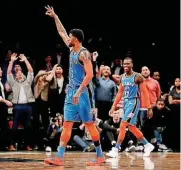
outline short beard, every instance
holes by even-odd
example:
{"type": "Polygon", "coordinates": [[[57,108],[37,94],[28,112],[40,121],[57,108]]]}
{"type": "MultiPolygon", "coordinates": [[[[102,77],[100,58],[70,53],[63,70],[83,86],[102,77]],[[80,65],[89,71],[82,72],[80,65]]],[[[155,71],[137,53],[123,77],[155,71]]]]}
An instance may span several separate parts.
{"type": "Polygon", "coordinates": [[[111,75],[107,74],[105,75],[103,76],[105,77],[109,77],[111,75]]]}
{"type": "Polygon", "coordinates": [[[142,75],[145,79],[149,78],[150,75],[146,76],[142,75]]]}

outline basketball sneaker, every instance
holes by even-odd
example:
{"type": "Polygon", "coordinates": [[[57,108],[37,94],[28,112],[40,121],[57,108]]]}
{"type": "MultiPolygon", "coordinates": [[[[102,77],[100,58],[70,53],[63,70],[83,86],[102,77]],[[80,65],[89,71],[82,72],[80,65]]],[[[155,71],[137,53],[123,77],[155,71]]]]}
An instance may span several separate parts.
{"type": "Polygon", "coordinates": [[[60,157],[56,157],[52,159],[48,158],[44,160],[45,163],[51,165],[59,166],[63,166],[64,165],[62,159],[60,157]]]}
{"type": "Polygon", "coordinates": [[[87,166],[100,166],[104,164],[106,163],[104,162],[106,162],[104,157],[97,157],[95,160],[91,161],[90,160],[87,164],[87,166]]]}
{"type": "Polygon", "coordinates": [[[106,152],[106,156],[113,158],[117,158],[118,156],[118,154],[119,150],[117,148],[113,147],[112,150],[107,153],[106,152]]]}
{"type": "Polygon", "coordinates": [[[144,145],[144,152],[143,156],[149,156],[152,151],[153,151],[155,147],[150,143],[146,143],[148,144],[144,145]]]}

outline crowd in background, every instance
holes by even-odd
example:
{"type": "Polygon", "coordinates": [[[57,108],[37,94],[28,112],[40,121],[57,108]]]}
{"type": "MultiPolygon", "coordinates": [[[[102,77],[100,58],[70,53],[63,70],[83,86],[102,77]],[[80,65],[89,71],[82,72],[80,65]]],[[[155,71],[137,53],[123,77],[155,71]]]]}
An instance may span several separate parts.
{"type": "MultiPolygon", "coordinates": [[[[66,87],[68,83],[68,56],[64,55],[61,51],[57,52],[55,56],[46,56],[44,61],[39,61],[41,64],[37,66],[35,62],[23,54],[17,54],[9,50],[2,63],[0,63],[0,120],[0,150],[7,150],[12,151],[25,149],[29,151],[34,150],[42,150],[49,151],[56,150],[58,146],[64,119],[63,106],[66,93],[66,87]]],[[[148,67],[144,66],[139,71],[144,78],[148,90],[153,112],[152,118],[147,118],[147,109],[141,108],[138,116],[137,125],[142,131],[147,139],[156,146],[154,151],[180,151],[180,78],[175,78],[175,80],[166,93],[162,92],[162,88],[159,83],[160,78],[159,71],[156,70],[151,73],[148,67]]],[[[123,66],[123,58],[118,58],[108,65],[103,62],[97,62],[98,52],[91,53],[94,72],[93,84],[94,84],[96,108],[94,108],[95,116],[95,124],[101,135],[101,141],[104,151],[110,150],[116,143],[119,132],[119,126],[124,113],[122,100],[117,106],[116,110],[110,118],[109,111],[111,107],[119,88],[120,80],[120,75],[124,73],[123,66]]],[[[73,127],[71,139],[67,146],[68,150],[81,150],[84,152],[94,151],[94,146],[87,130],[82,122],[76,122],[73,127]]],[[[130,132],[126,128],[126,138],[120,150],[129,152],[138,151],[143,152],[143,147],[130,132]]]]}

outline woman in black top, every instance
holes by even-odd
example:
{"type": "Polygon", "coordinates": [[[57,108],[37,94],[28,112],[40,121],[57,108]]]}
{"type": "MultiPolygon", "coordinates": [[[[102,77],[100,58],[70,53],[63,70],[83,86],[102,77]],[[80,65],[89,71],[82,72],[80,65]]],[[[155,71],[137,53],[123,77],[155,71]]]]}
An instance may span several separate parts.
{"type": "Polygon", "coordinates": [[[172,105],[180,105],[181,100],[180,99],[180,91],[181,93],[180,87],[181,81],[180,83],[180,78],[177,78],[175,79],[174,88],[170,91],[168,101],[169,99],[169,104],[172,105]]]}
{"type": "Polygon", "coordinates": [[[171,148],[175,151],[179,152],[180,150],[180,102],[181,104],[180,95],[180,91],[181,93],[180,87],[181,81],[180,83],[180,78],[177,78],[175,79],[174,88],[170,91],[168,99],[169,101],[171,112],[170,119],[170,139],[173,139],[169,142],[171,143],[171,148]]]}

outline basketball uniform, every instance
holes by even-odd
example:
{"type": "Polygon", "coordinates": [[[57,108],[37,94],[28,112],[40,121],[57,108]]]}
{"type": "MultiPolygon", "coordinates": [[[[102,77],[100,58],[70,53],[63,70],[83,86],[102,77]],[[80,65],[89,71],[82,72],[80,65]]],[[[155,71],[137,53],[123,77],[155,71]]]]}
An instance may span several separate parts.
{"type": "Polygon", "coordinates": [[[90,82],[88,86],[84,88],[79,98],[79,101],[77,105],[75,105],[72,103],[73,97],[82,83],[85,76],[85,72],[84,67],[80,61],[79,62],[79,57],[80,53],[84,50],[87,50],[83,47],[82,47],[79,52],[75,53],[72,51],[70,52],[69,61],[69,83],[67,87],[67,91],[64,106],[64,120],[67,121],[72,121],[72,122],[76,121],[91,122],[93,121],[93,118],[91,112],[91,107],[94,107],[95,103],[94,98],[94,92],[92,84],[92,81],[90,82]]]}
{"type": "Polygon", "coordinates": [[[134,125],[135,124],[137,120],[137,116],[140,108],[140,92],[139,85],[135,84],[135,77],[137,73],[135,71],[130,77],[126,77],[126,76],[125,72],[122,77],[121,81],[123,88],[123,101],[124,101],[123,105],[124,115],[122,119],[122,121],[127,121],[130,125],[134,125]]]}

